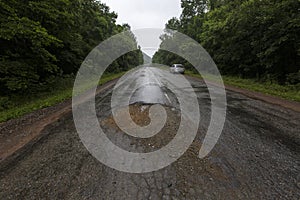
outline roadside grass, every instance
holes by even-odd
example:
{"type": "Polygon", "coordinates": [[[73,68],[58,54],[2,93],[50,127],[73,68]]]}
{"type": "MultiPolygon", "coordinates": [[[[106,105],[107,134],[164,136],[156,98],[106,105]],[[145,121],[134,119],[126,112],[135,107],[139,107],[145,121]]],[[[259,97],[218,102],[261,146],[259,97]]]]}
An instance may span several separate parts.
{"type": "MultiPolygon", "coordinates": [[[[274,96],[280,97],[284,99],[300,102],[300,85],[280,85],[275,83],[267,82],[259,82],[255,80],[251,79],[244,79],[236,77],[228,76],[222,76],[225,85],[229,85],[252,91],[254,91],[274,96]]],[[[191,71],[186,70],[186,75],[192,76],[195,77],[202,79],[202,76],[191,71]]],[[[213,77],[208,77],[208,80],[212,80],[213,82],[213,77]]]]}
{"type": "MultiPolygon", "coordinates": [[[[55,105],[64,101],[72,98],[74,79],[70,77],[63,80],[61,80],[56,83],[52,85],[52,89],[35,94],[20,95],[12,96],[8,101],[6,97],[1,97],[7,102],[0,102],[2,104],[6,103],[7,109],[2,109],[0,112],[0,123],[3,122],[20,117],[24,115],[40,109],[46,108],[55,105]]],[[[99,85],[102,85],[110,81],[123,76],[125,72],[113,74],[104,74],[99,82],[99,85]]]]}

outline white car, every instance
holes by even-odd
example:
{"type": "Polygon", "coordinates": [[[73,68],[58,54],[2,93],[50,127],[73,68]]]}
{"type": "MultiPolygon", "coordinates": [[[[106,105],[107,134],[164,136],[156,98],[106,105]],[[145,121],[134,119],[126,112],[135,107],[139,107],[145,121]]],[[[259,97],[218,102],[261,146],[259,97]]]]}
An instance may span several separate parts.
{"type": "Polygon", "coordinates": [[[184,74],[185,70],[184,66],[181,64],[173,64],[170,68],[170,72],[173,73],[177,73],[184,74]]]}

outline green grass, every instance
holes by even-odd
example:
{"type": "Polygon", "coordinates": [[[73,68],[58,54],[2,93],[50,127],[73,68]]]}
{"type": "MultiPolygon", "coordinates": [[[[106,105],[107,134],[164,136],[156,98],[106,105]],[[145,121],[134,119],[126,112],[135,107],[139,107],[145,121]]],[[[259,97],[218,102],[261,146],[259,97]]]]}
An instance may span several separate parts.
{"type": "MultiPolygon", "coordinates": [[[[274,96],[283,98],[289,100],[300,102],[300,85],[280,85],[275,83],[267,82],[259,82],[255,80],[251,79],[244,79],[236,77],[228,76],[222,76],[225,85],[229,85],[252,91],[254,91],[274,96]]],[[[186,75],[193,76],[193,77],[202,78],[200,74],[196,74],[190,71],[186,71],[186,75]]],[[[213,80],[212,76],[207,78],[213,80]]]]}
{"type": "MultiPolygon", "coordinates": [[[[14,96],[9,98],[5,97],[0,98],[1,104],[5,104],[8,108],[0,110],[0,122],[4,122],[11,119],[17,118],[37,110],[55,105],[64,101],[72,98],[74,78],[67,78],[57,82],[52,87],[56,89],[50,89],[47,91],[41,92],[37,94],[26,95],[20,96],[14,96]]],[[[112,80],[120,77],[126,73],[124,72],[114,74],[104,74],[99,83],[101,85],[108,82],[112,80]]]]}

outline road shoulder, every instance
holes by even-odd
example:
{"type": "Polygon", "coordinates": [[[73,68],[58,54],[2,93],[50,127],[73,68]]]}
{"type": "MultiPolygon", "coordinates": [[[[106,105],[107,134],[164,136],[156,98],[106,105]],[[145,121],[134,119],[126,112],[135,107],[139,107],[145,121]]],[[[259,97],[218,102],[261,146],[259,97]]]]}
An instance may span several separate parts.
{"type": "MultiPolygon", "coordinates": [[[[250,98],[266,102],[267,103],[268,103],[280,106],[297,112],[300,112],[300,103],[295,101],[292,101],[269,95],[258,92],[248,90],[225,84],[225,86],[226,90],[234,92],[239,93],[250,98]]],[[[202,81],[204,80],[196,77],[185,75],[187,77],[191,79],[196,80],[202,81]]],[[[210,84],[217,85],[216,83],[212,83],[210,84]]]]}
{"type": "MultiPolygon", "coordinates": [[[[42,134],[44,129],[48,126],[54,123],[63,117],[72,112],[72,98],[61,103],[54,106],[35,111],[22,117],[17,119],[13,119],[6,122],[0,124],[0,164],[1,168],[17,158],[25,151],[46,135],[42,134]]],[[[97,93],[100,93],[114,86],[119,79],[115,79],[106,83],[97,88],[97,93]]],[[[85,99],[89,97],[83,95],[85,99]]]]}

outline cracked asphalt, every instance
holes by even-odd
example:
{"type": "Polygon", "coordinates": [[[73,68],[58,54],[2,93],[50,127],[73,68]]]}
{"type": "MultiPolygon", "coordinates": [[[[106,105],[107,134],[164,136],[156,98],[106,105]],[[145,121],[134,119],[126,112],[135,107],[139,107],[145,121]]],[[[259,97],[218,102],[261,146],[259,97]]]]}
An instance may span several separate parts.
{"type": "MultiPolygon", "coordinates": [[[[255,100],[234,92],[227,91],[227,115],[222,135],[212,152],[205,159],[199,159],[198,154],[207,130],[210,119],[210,99],[206,86],[202,81],[187,77],[197,95],[201,116],[197,136],[187,152],[179,159],[169,166],[158,171],[141,174],[133,174],[116,171],[102,164],[89,153],[81,142],[74,125],[72,113],[66,115],[44,129],[45,136],[40,140],[7,165],[0,167],[0,199],[296,199],[300,199],[300,113],[278,106],[255,100]]],[[[96,98],[96,107],[97,115],[101,125],[107,136],[112,142],[125,150],[139,152],[150,152],[159,149],[167,144],[173,139],[180,123],[180,112],[178,103],[175,96],[165,88],[167,78],[177,79],[179,75],[171,74],[162,74],[167,72],[152,68],[141,68],[134,76],[147,78],[150,70],[152,74],[161,83],[160,87],[152,86],[134,95],[131,100],[130,112],[134,121],[141,126],[149,124],[148,111],[151,103],[164,105],[168,118],[165,126],[156,136],[146,139],[135,138],[124,133],[117,127],[111,115],[111,99],[113,87],[98,94],[96,98]]]]}

